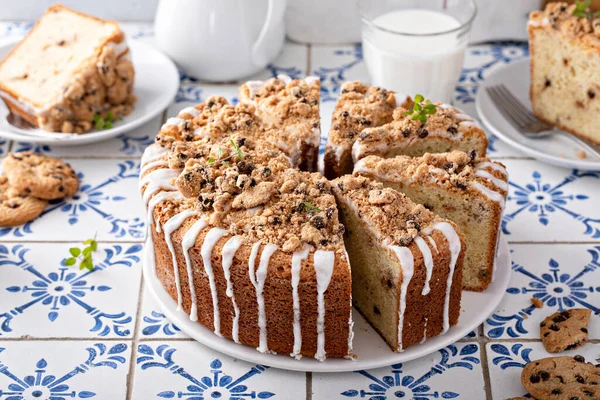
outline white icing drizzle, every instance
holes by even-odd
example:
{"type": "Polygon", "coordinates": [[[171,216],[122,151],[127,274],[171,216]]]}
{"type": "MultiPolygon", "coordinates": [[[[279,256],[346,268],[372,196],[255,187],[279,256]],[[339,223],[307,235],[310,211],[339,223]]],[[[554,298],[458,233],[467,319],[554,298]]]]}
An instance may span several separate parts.
{"type": "Polygon", "coordinates": [[[403,332],[404,318],[406,307],[406,298],[408,287],[414,273],[414,258],[411,251],[408,247],[390,246],[390,249],[395,253],[399,260],[402,267],[402,281],[400,291],[400,301],[398,315],[398,347],[399,351],[403,350],[402,336],[403,332]]]}
{"type": "Polygon", "coordinates": [[[243,241],[239,236],[233,236],[224,244],[222,251],[222,265],[224,276],[226,280],[226,295],[231,299],[234,310],[234,315],[232,325],[232,337],[235,343],[239,343],[239,308],[235,300],[231,278],[230,269],[235,255],[243,241]]]}
{"type": "Polygon", "coordinates": [[[154,161],[153,161],[146,164],[141,167],[140,172],[140,176],[144,175],[151,169],[159,167],[168,167],[168,163],[167,160],[163,159],[159,159],[154,161]]]}
{"type": "Polygon", "coordinates": [[[258,242],[253,246],[250,258],[249,268],[249,272],[252,284],[254,285],[256,292],[258,307],[258,323],[260,332],[259,341],[259,346],[257,350],[263,353],[268,352],[266,315],[263,291],[267,275],[269,262],[271,255],[279,248],[276,246],[268,243],[263,249],[260,259],[258,268],[254,272],[256,253],[261,242],[258,242]]]}
{"type": "MultiPolygon", "coordinates": [[[[168,191],[164,191],[166,192],[161,192],[156,195],[148,202],[147,207],[147,221],[149,229],[153,219],[153,212],[155,207],[160,203],[169,199],[178,200],[182,200],[183,196],[180,192],[168,191]]],[[[161,232],[161,228],[158,219],[154,220],[156,232],[161,232]]],[[[148,236],[151,236],[149,230],[148,231],[148,236]]]]}
{"type": "Polygon", "coordinates": [[[300,317],[300,302],[298,292],[298,287],[300,280],[300,273],[303,261],[308,257],[311,247],[305,244],[303,248],[293,253],[292,258],[291,279],[293,302],[293,313],[294,317],[293,324],[294,340],[293,351],[291,356],[297,359],[302,357],[300,353],[301,349],[302,341],[300,317]]]}
{"type": "Polygon", "coordinates": [[[170,126],[177,126],[184,121],[183,119],[175,117],[172,117],[168,119],[167,120],[161,127],[161,131],[162,130],[170,126]]]}
{"type": "Polygon", "coordinates": [[[497,178],[493,175],[487,171],[483,170],[476,170],[475,175],[486,179],[496,186],[497,187],[505,191],[508,191],[508,183],[505,181],[497,178]]]}
{"type": "Polygon", "coordinates": [[[186,107],[179,112],[178,116],[182,116],[186,114],[188,114],[195,118],[199,116],[200,114],[198,110],[194,107],[186,107]]]}
{"type": "Polygon", "coordinates": [[[498,202],[503,209],[504,206],[505,200],[503,195],[497,192],[491,190],[485,186],[478,182],[472,182],[473,186],[482,193],[489,198],[494,201],[498,202]]]}
{"type": "Polygon", "coordinates": [[[457,260],[461,250],[461,244],[460,239],[454,228],[447,222],[437,222],[431,227],[426,229],[425,233],[429,234],[433,230],[439,230],[446,238],[448,242],[451,254],[450,269],[447,281],[445,299],[443,321],[443,329],[442,334],[448,331],[450,325],[449,322],[449,313],[450,297],[453,277],[457,260]]]}
{"type": "Polygon", "coordinates": [[[493,162],[487,161],[485,162],[481,162],[476,164],[475,167],[477,169],[481,169],[490,168],[501,173],[508,178],[508,174],[505,168],[501,165],[493,162]]]}
{"type": "Polygon", "coordinates": [[[289,76],[285,74],[279,74],[278,76],[277,74],[277,78],[281,80],[287,85],[292,82],[292,78],[289,76]]]}
{"type": "Polygon", "coordinates": [[[312,76],[308,76],[304,79],[307,84],[309,86],[315,83],[316,82],[320,82],[320,78],[318,76],[314,76],[310,75],[312,76]]]}
{"type": "MultiPolygon", "coordinates": [[[[166,222],[163,227],[165,236],[165,240],[168,248],[171,253],[176,287],[177,295],[177,309],[179,312],[182,308],[182,297],[180,277],[176,254],[174,248],[171,236],[174,231],[178,229],[185,220],[191,216],[196,214],[195,210],[187,209],[178,214],[175,215],[166,222]]],[[[190,281],[190,286],[194,283],[190,281]]]]}
{"type": "Polygon", "coordinates": [[[420,343],[424,343],[427,339],[427,325],[428,319],[429,318],[425,317],[424,322],[424,330],[423,337],[420,343]]]}
{"type": "Polygon", "coordinates": [[[430,236],[427,236],[427,238],[430,243],[436,252],[438,252],[437,245],[434,238],[430,236]]]}
{"type": "Polygon", "coordinates": [[[190,292],[191,301],[190,316],[189,315],[191,321],[197,321],[197,303],[192,264],[189,254],[189,250],[194,246],[198,235],[207,225],[206,221],[203,218],[196,221],[184,235],[182,239],[182,247],[184,256],[186,263],[190,292]]]}
{"type": "Polygon", "coordinates": [[[144,166],[149,163],[157,160],[163,158],[168,153],[168,149],[162,147],[156,144],[154,144],[149,146],[145,149],[141,159],[141,166],[144,166]]]}
{"type": "Polygon", "coordinates": [[[430,290],[430,281],[432,276],[433,270],[433,261],[432,254],[427,244],[423,238],[417,235],[414,240],[417,245],[422,253],[426,270],[426,276],[424,286],[421,293],[422,296],[429,294],[430,290]]]}
{"type": "Polygon", "coordinates": [[[219,240],[228,233],[228,231],[220,228],[214,227],[205,236],[201,249],[201,255],[205,271],[208,277],[212,297],[213,309],[214,333],[218,336],[222,336],[220,329],[220,316],[218,300],[218,296],[214,273],[212,266],[212,252],[214,247],[219,240]]]}
{"type": "Polygon", "coordinates": [[[325,346],[325,303],[324,294],[327,290],[332,276],[335,259],[335,253],[331,251],[317,250],[314,254],[314,266],[316,274],[317,283],[318,305],[317,328],[317,350],[314,357],[320,361],[324,361],[326,357],[325,346]]]}
{"type": "Polygon", "coordinates": [[[139,185],[140,190],[147,184],[142,197],[144,205],[148,205],[151,196],[160,190],[176,191],[177,187],[171,184],[171,180],[177,177],[180,172],[179,170],[165,169],[156,169],[146,175],[140,180],[139,185]]]}

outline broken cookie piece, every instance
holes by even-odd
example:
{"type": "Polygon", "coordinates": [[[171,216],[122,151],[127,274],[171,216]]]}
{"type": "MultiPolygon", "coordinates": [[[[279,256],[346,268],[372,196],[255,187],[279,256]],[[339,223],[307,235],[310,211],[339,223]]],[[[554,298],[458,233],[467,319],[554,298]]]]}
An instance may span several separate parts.
{"type": "Polygon", "coordinates": [[[588,340],[588,328],[591,312],[589,309],[572,309],[558,312],[557,312],[544,319],[540,324],[540,336],[546,350],[551,353],[558,353],[580,347],[588,340]]]}

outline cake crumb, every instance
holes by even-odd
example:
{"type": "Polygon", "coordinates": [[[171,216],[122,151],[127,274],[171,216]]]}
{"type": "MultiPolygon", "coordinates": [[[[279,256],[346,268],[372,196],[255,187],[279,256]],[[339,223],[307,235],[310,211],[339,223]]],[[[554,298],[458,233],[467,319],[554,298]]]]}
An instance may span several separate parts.
{"type": "Polygon", "coordinates": [[[585,159],[587,156],[586,152],[584,151],[580,151],[576,153],[576,156],[581,159],[585,159]]]}
{"type": "Polygon", "coordinates": [[[538,298],[533,297],[530,299],[532,304],[537,308],[542,308],[543,306],[543,302],[538,298]]]}

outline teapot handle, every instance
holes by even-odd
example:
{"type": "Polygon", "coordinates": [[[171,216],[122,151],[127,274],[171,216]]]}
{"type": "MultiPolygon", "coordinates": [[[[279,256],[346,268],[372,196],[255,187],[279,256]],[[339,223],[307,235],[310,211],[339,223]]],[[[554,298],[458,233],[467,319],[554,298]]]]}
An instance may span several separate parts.
{"type": "Polygon", "coordinates": [[[266,42],[270,36],[269,33],[277,28],[277,24],[281,23],[287,2],[286,0],[268,0],[268,4],[267,13],[264,24],[258,37],[252,47],[252,57],[254,64],[258,67],[263,67],[267,65],[270,60],[268,59],[266,42]]]}

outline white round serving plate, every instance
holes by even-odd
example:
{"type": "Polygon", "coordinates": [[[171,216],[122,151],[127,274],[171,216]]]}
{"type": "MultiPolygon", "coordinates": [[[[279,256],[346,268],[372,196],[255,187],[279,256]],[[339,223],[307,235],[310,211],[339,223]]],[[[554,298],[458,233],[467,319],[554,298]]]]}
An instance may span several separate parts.
{"type": "Polygon", "coordinates": [[[531,110],[531,106],[529,94],[530,82],[530,62],[529,57],[521,60],[508,64],[494,71],[481,83],[476,100],[476,109],[480,118],[487,129],[511,146],[540,161],[562,167],[589,170],[600,170],[600,160],[591,155],[583,159],[577,158],[577,152],[581,150],[577,145],[568,138],[561,135],[554,135],[541,139],[529,139],[519,133],[503,115],[494,104],[485,89],[494,85],[503,84],[524,104],[531,110]]]}
{"type": "MultiPolygon", "coordinates": [[[[113,128],[100,131],[92,131],[78,135],[46,132],[38,129],[34,129],[36,134],[32,134],[30,130],[23,130],[7,122],[6,116],[9,112],[3,101],[0,101],[0,137],[10,140],[57,146],[70,146],[87,144],[105,140],[131,130],[147,122],[161,113],[168,107],[176,96],[179,85],[179,73],[174,63],[156,48],[140,41],[129,39],[127,43],[131,53],[135,71],[134,94],[137,98],[133,111],[121,120],[113,122],[113,128]]],[[[19,40],[0,43],[0,60],[7,56],[19,40]]]]}
{"type": "Polygon", "coordinates": [[[450,328],[446,334],[432,338],[421,344],[412,346],[400,353],[393,352],[379,335],[356,310],[353,310],[354,328],[353,348],[357,358],[353,360],[334,358],[328,358],[323,363],[307,356],[298,361],[287,354],[263,354],[252,347],[236,343],[229,339],[215,335],[213,331],[198,323],[190,321],[188,313],[177,310],[177,304],[164,289],[155,273],[153,260],[147,258],[154,254],[145,246],[142,260],[145,283],[165,315],[183,332],[202,344],[227,355],[250,362],[288,370],[318,372],[343,372],[382,367],[423,357],[463,338],[483,322],[498,306],[508,286],[511,268],[509,247],[503,235],[500,240],[497,257],[497,266],[495,279],[484,293],[463,291],[460,319],[458,324],[450,328]]]}

